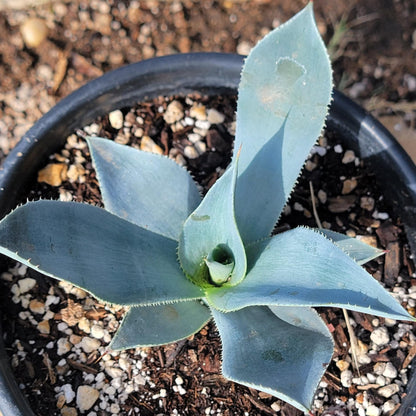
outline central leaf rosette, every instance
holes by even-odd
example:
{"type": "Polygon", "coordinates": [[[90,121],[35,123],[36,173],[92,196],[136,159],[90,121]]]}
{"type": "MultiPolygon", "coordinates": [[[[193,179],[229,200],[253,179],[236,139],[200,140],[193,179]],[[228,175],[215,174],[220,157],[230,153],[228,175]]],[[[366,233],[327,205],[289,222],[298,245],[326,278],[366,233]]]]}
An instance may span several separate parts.
{"type": "Polygon", "coordinates": [[[244,245],[237,227],[235,216],[234,202],[239,154],[237,154],[229,168],[210,190],[200,204],[185,222],[179,241],[179,257],[181,265],[187,277],[198,286],[204,288],[215,286],[233,286],[242,281],[246,274],[247,268],[247,263],[244,245]]]}

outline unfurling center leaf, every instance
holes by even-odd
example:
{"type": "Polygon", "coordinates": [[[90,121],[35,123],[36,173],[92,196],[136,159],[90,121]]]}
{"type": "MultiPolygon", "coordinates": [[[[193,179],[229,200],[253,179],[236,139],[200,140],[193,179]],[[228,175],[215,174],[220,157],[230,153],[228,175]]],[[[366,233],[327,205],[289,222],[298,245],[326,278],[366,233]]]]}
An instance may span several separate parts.
{"type": "Polygon", "coordinates": [[[239,233],[235,219],[234,208],[234,197],[237,173],[238,157],[236,157],[230,167],[209,191],[197,209],[190,215],[185,223],[179,242],[179,258],[183,269],[188,278],[198,286],[205,287],[228,285],[233,286],[241,281],[246,273],[246,256],[244,246],[239,233]]]}

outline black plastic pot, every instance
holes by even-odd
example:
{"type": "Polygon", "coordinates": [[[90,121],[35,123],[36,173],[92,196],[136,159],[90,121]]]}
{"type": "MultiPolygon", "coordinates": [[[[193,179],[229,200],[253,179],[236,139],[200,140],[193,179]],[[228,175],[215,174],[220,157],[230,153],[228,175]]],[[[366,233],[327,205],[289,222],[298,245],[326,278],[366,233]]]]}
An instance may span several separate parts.
{"type": "MultiPolygon", "coordinates": [[[[0,171],[0,217],[2,217],[23,200],[25,189],[36,179],[36,173],[49,156],[63,145],[67,136],[79,128],[90,123],[97,117],[118,108],[130,106],[138,102],[161,95],[184,94],[195,92],[216,94],[236,92],[239,80],[243,57],[236,55],[211,53],[176,55],[156,58],[129,65],[111,72],[89,83],[61,101],[29,130],[6,159],[0,171]]],[[[405,225],[412,252],[416,257],[416,168],[412,161],[386,129],[371,116],[341,93],[335,91],[327,126],[341,137],[349,148],[353,148],[364,160],[370,163],[385,191],[385,196],[405,225]]],[[[13,378],[8,358],[4,350],[0,335],[0,415],[7,416],[34,416],[13,378]]],[[[412,377],[408,386],[408,393],[396,415],[412,414],[416,405],[416,377],[412,377]]]]}

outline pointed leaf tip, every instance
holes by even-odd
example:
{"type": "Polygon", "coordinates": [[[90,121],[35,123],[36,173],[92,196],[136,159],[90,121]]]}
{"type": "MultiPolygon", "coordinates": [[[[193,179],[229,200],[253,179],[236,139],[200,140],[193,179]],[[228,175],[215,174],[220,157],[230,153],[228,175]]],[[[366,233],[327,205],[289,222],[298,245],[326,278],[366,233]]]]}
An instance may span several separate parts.
{"type": "Polygon", "coordinates": [[[96,137],[89,137],[87,140],[97,175],[106,210],[111,212],[138,225],[178,241],[182,227],[187,217],[200,203],[201,197],[194,181],[187,171],[172,160],[164,156],[138,150],[131,147],[119,144],[107,139],[96,137]]]}
{"type": "Polygon", "coordinates": [[[234,156],[243,142],[245,151],[241,152],[236,194],[236,216],[239,230],[245,244],[261,239],[270,234],[289,196],[309,152],[322,130],[331,98],[332,84],[332,73],[327,52],[315,24],[311,3],[290,20],[270,33],[255,46],[245,61],[242,72],[237,105],[237,123],[234,156]]]}

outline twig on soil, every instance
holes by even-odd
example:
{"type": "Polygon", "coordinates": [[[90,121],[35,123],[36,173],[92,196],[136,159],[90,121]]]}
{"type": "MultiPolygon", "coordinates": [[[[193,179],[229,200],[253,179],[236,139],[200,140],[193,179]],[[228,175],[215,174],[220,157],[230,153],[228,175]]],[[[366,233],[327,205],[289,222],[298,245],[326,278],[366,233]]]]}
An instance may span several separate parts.
{"type": "Polygon", "coordinates": [[[259,401],[258,402],[255,398],[248,394],[244,394],[244,398],[245,396],[255,407],[264,412],[270,415],[275,415],[275,412],[270,408],[259,401]]]}
{"type": "Polygon", "coordinates": [[[312,181],[309,181],[310,192],[311,194],[311,198],[313,213],[315,219],[316,225],[317,223],[318,228],[323,228],[322,225],[322,224],[318,215],[316,207],[316,203],[313,186],[312,181]]]}

